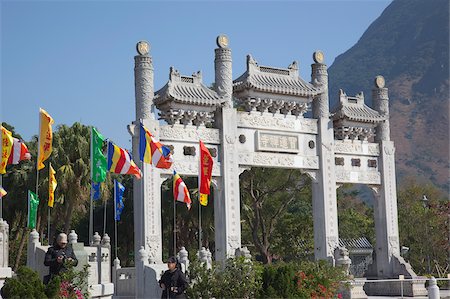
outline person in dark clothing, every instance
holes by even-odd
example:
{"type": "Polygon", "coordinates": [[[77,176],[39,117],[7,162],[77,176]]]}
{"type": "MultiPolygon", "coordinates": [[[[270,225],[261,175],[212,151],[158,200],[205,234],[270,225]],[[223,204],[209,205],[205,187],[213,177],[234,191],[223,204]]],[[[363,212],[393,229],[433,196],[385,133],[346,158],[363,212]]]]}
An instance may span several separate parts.
{"type": "Polygon", "coordinates": [[[49,267],[49,274],[44,279],[44,283],[48,283],[51,279],[53,277],[63,272],[67,271],[67,265],[71,265],[76,266],[78,263],[78,261],[73,250],[71,246],[67,246],[67,235],[64,233],[60,233],[56,240],[56,244],[48,249],[47,253],[45,254],[44,265],[49,267]]]}
{"type": "Polygon", "coordinates": [[[176,257],[170,257],[167,262],[169,270],[164,273],[159,281],[159,285],[163,290],[161,298],[163,299],[168,298],[186,298],[185,291],[187,288],[188,283],[184,274],[181,270],[181,265],[177,261],[176,257]]]}

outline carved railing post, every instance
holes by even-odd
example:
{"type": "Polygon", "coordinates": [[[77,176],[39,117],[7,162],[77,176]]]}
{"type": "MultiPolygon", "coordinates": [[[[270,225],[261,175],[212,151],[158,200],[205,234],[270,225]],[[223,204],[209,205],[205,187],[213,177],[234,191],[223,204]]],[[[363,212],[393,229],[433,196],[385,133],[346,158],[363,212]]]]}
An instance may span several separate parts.
{"type": "Polygon", "coordinates": [[[29,240],[27,250],[27,266],[32,269],[36,271],[36,262],[35,255],[37,246],[41,245],[39,241],[39,233],[35,230],[37,229],[33,229],[29,236],[29,240]]]}

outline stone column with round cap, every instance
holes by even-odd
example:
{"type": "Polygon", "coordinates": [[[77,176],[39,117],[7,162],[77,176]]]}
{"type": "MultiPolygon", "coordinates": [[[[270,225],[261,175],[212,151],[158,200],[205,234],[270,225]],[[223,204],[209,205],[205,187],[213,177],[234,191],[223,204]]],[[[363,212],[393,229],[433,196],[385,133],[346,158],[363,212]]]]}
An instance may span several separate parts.
{"type": "Polygon", "coordinates": [[[382,115],[386,115],[386,120],[377,126],[375,140],[379,145],[378,171],[380,172],[381,182],[380,186],[373,187],[375,197],[374,204],[374,216],[376,239],[375,253],[376,255],[376,275],[380,278],[390,278],[397,277],[400,273],[396,273],[395,258],[400,256],[397,204],[395,167],[395,149],[393,141],[390,140],[389,117],[389,103],[388,90],[385,86],[385,79],[381,76],[375,77],[375,86],[372,92],[374,109],[382,115]]]}
{"type": "Polygon", "coordinates": [[[220,142],[219,158],[221,170],[221,176],[217,178],[217,182],[214,192],[214,198],[215,246],[215,259],[218,261],[225,261],[228,257],[233,257],[236,249],[241,247],[240,203],[239,178],[237,174],[239,170],[237,150],[238,134],[236,126],[238,122],[237,110],[232,106],[232,68],[231,51],[228,38],[224,35],[218,35],[217,42],[218,47],[215,51],[215,62],[216,80],[215,91],[225,100],[221,107],[216,110],[215,125],[220,131],[220,142]]]}
{"type": "Polygon", "coordinates": [[[311,82],[320,93],[313,100],[312,108],[313,112],[313,116],[317,121],[318,130],[317,141],[317,154],[319,158],[319,168],[313,181],[312,186],[313,203],[314,225],[314,238],[315,258],[327,260],[334,264],[334,250],[338,245],[339,240],[338,235],[338,218],[337,213],[336,182],[334,152],[334,136],[332,123],[329,116],[328,89],[328,78],[327,67],[324,63],[324,55],[320,50],[313,53],[313,58],[315,63],[311,65],[312,69],[311,82]]]}
{"type": "Polygon", "coordinates": [[[159,135],[159,123],[153,112],[154,84],[154,76],[152,60],[149,43],[145,41],[139,41],[136,46],[137,54],[134,58],[135,62],[134,74],[135,76],[135,94],[136,116],[135,120],[128,128],[129,132],[132,136],[132,151],[135,162],[142,171],[142,179],[133,179],[133,196],[135,247],[135,256],[137,259],[137,252],[143,247],[152,263],[162,263],[161,211],[160,190],[161,181],[159,169],[153,167],[149,164],[139,161],[139,144],[140,122],[151,132],[154,137],[158,139],[159,135]]]}

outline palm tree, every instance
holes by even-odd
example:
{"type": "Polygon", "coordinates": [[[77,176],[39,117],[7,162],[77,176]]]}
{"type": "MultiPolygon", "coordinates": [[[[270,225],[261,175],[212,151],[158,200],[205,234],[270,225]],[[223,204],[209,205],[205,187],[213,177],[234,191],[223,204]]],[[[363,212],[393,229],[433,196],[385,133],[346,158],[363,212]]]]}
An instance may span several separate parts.
{"type": "Polygon", "coordinates": [[[79,212],[86,213],[90,194],[90,128],[77,122],[70,127],[63,125],[59,126],[53,141],[53,152],[51,158],[52,164],[57,173],[56,176],[58,183],[56,191],[56,197],[63,195],[64,199],[64,208],[55,210],[55,218],[59,219],[63,219],[63,227],[60,228],[67,233],[71,226],[74,214],[79,212]]]}

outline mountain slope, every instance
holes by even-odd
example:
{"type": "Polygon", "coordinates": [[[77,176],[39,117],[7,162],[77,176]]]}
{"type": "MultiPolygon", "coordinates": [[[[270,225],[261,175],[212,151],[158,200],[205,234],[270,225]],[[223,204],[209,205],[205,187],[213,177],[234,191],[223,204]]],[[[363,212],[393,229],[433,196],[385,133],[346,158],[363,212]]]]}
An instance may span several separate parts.
{"type": "Polygon", "coordinates": [[[331,108],[336,104],[339,87],[345,90],[348,95],[353,95],[360,91],[364,91],[366,102],[371,106],[371,92],[374,77],[380,74],[385,77],[390,97],[391,137],[396,146],[397,173],[400,177],[413,176],[424,181],[431,181],[448,192],[449,182],[449,0],[394,0],[385,10],[379,18],[372,23],[357,43],[349,50],[336,58],[329,70],[331,108]]]}

